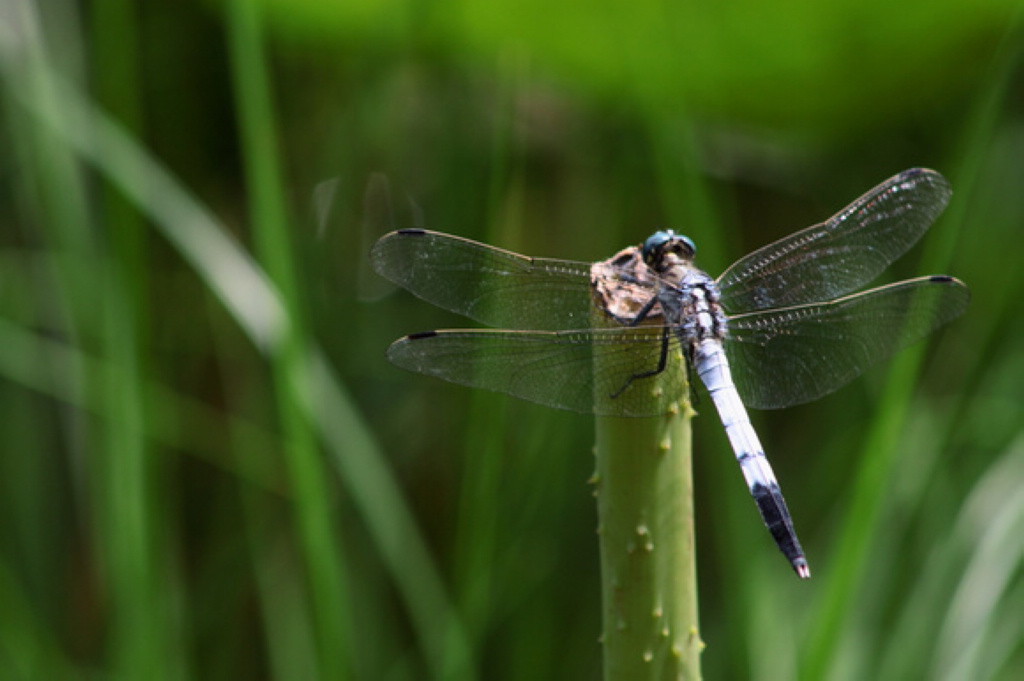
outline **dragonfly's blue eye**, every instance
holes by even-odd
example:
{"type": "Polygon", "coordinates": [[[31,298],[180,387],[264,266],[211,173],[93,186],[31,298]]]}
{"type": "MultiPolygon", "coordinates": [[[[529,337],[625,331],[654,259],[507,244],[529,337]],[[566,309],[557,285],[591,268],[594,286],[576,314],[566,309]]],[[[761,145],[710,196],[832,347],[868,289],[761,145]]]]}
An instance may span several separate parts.
{"type": "Polygon", "coordinates": [[[683,235],[676,234],[673,230],[663,230],[655,233],[644,242],[642,249],[642,255],[645,262],[649,264],[663,253],[668,252],[674,252],[683,257],[689,259],[694,257],[696,250],[695,245],[691,239],[683,235]]]}
{"type": "Polygon", "coordinates": [[[694,242],[687,236],[680,235],[676,238],[686,247],[682,248],[689,258],[695,256],[696,252],[696,247],[694,242]]]}

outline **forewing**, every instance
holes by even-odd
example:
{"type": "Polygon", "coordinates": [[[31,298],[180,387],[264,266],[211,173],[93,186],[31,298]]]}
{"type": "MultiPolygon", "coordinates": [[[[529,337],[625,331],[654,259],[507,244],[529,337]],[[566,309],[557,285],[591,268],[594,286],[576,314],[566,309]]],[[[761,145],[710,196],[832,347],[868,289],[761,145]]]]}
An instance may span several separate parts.
{"type": "Polygon", "coordinates": [[[535,330],[556,330],[586,328],[590,323],[591,296],[590,287],[590,264],[570,261],[527,257],[459,237],[418,229],[395,231],[382,237],[371,250],[371,262],[378,273],[428,302],[491,326],[535,330]]]}
{"type": "Polygon", "coordinates": [[[951,277],[936,276],[919,278],[873,289],[830,302],[752,313],[729,318],[726,349],[738,391],[747,407],[767,409],[784,407],[814,400],[843,386],[871,366],[921,338],[966,311],[970,294],[963,283],[951,277]]]}
{"type": "Polygon", "coordinates": [[[831,300],[856,290],[872,280],[916,242],[943,210],[951,194],[949,183],[938,172],[919,168],[905,171],[891,178],[865,194],[828,221],[802,230],[753,252],[734,263],[718,279],[722,305],[732,314],[831,300]]]}
{"type": "Polygon", "coordinates": [[[657,369],[665,331],[657,327],[632,328],[558,332],[533,332],[474,330],[435,331],[405,337],[392,344],[387,352],[389,360],[402,368],[467,386],[491,390],[547,406],[579,412],[613,416],[651,416],[666,413],[686,393],[685,365],[675,341],[670,338],[668,368],[656,377],[633,378],[657,369]]]}

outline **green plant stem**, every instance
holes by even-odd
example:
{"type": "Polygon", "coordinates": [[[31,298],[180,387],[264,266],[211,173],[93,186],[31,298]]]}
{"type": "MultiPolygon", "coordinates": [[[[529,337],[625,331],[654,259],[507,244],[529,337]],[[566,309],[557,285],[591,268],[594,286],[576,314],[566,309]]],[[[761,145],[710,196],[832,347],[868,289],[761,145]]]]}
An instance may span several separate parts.
{"type": "Polygon", "coordinates": [[[301,304],[299,277],[295,270],[279,165],[275,145],[276,136],[270,87],[262,46],[259,8],[244,0],[233,0],[227,7],[233,77],[256,252],[279,289],[291,322],[270,352],[279,414],[285,438],[285,459],[292,488],[297,528],[309,577],[309,592],[314,614],[320,677],[327,679],[348,679],[352,668],[350,612],[341,547],[333,520],[325,467],[318,450],[315,432],[301,406],[309,402],[307,365],[311,344],[301,304]]]}
{"type": "Polygon", "coordinates": [[[602,580],[604,669],[605,681],[660,679],[700,679],[699,657],[703,647],[698,627],[691,445],[691,410],[685,402],[677,411],[660,417],[641,419],[599,417],[596,428],[596,472],[602,580]]]}
{"type": "MultiPolygon", "coordinates": [[[[164,474],[145,437],[151,415],[145,400],[149,317],[145,294],[147,287],[145,227],[136,208],[109,182],[104,181],[96,204],[110,250],[102,267],[102,292],[99,302],[105,356],[102,393],[105,409],[112,417],[103,429],[104,471],[95,492],[100,501],[110,549],[108,583],[113,586],[114,632],[110,639],[115,670],[127,677],[145,677],[157,681],[187,674],[188,660],[175,643],[180,640],[170,606],[180,595],[169,584],[168,548],[175,544],[173,526],[161,518],[162,497],[167,488],[156,483],[164,474]]],[[[94,42],[93,71],[97,98],[131,133],[142,136],[142,110],[137,55],[138,44],[136,6],[131,0],[101,0],[91,4],[94,42]]]]}

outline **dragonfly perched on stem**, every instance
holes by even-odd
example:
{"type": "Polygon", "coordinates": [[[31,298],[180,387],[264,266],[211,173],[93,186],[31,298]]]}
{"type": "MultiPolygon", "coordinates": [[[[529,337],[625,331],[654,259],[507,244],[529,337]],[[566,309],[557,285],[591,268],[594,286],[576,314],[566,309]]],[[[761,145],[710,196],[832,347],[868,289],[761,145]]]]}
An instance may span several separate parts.
{"type": "Polygon", "coordinates": [[[556,408],[601,415],[639,417],[663,414],[682,398],[687,385],[684,371],[670,374],[669,385],[650,391],[649,379],[662,376],[673,355],[681,354],[707,389],[720,416],[751,493],[775,542],[801,578],[811,575],[777,481],[745,410],[780,408],[817,399],[841,387],[873,365],[966,311],[970,295],[964,283],[947,275],[924,276],[855,293],[915,244],[944,208],[952,192],[946,180],[934,170],[909,169],[883,182],[833,217],[751,252],[713,279],[694,265],[696,249],[690,238],[665,230],[607,260],[596,264],[524,256],[461,238],[420,229],[400,230],[381,237],[370,253],[378,273],[431,303],[503,330],[443,330],[407,335],[390,346],[387,357],[397,366],[460,384],[492,390],[556,408]],[[600,328],[591,322],[595,309],[613,322],[600,328]]]}

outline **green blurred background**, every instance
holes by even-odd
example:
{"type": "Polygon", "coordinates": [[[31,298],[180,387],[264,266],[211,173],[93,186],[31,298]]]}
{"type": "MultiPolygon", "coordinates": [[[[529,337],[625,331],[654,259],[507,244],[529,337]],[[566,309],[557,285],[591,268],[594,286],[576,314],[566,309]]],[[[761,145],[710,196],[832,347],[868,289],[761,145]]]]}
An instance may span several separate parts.
{"type": "Polygon", "coordinates": [[[1008,0],[907,2],[735,2],[296,0],[177,2],[1,0],[0,10],[0,438],[0,678],[162,679],[598,679],[601,673],[598,554],[591,486],[593,421],[397,371],[382,356],[389,341],[407,332],[469,324],[400,291],[391,295],[365,266],[375,234],[415,224],[535,255],[596,261],[667,226],[691,235],[712,275],[750,249],[831,215],[878,182],[909,166],[931,166],[949,177],[955,192],[949,210],[890,276],[944,272],[966,280],[974,295],[968,314],[895,361],[816,404],[753,416],[786,494],[815,576],[799,583],[764,531],[706,397],[696,424],[697,532],[705,677],[715,679],[1017,679],[1024,668],[1024,330],[1019,301],[1024,295],[1024,75],[1018,2],[1008,0]]]}

